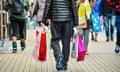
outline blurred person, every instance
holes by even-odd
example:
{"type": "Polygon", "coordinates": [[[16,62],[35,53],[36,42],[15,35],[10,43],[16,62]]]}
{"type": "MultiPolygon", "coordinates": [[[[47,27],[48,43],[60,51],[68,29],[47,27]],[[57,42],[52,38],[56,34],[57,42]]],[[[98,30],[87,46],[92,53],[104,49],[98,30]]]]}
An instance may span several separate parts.
{"type": "Polygon", "coordinates": [[[116,19],[115,18],[115,23],[117,31],[117,35],[115,36],[117,36],[116,40],[116,44],[115,51],[117,53],[119,53],[120,49],[120,0],[107,0],[108,4],[112,9],[113,7],[113,9],[115,13],[116,19]]]}
{"type": "MultiPolygon", "coordinates": [[[[91,39],[93,42],[94,38],[92,27],[92,12],[90,18],[90,23],[91,27],[90,27],[91,39]]],[[[96,3],[96,0],[89,0],[91,9],[92,10],[96,3]]]]}
{"type": "Polygon", "coordinates": [[[85,46],[87,49],[86,55],[87,54],[88,56],[88,50],[89,36],[89,32],[90,18],[91,10],[90,5],[88,1],[89,0],[78,0],[77,3],[78,9],[78,13],[79,23],[77,24],[80,24],[76,27],[81,30],[82,28],[83,33],[81,35],[83,38],[85,46]]]}
{"type": "Polygon", "coordinates": [[[106,38],[107,43],[109,40],[113,41],[113,39],[114,27],[112,23],[112,8],[109,7],[107,1],[108,0],[102,0],[101,3],[101,15],[103,19],[104,24],[103,22],[105,28],[106,38]]]}
{"type": "Polygon", "coordinates": [[[89,0],[91,8],[91,9],[95,6],[96,2],[96,0],[89,0]]]}
{"type": "Polygon", "coordinates": [[[100,17],[100,8],[101,0],[96,0],[96,3],[95,4],[92,8],[92,31],[94,32],[91,32],[92,36],[92,41],[93,39],[96,43],[97,41],[98,33],[101,32],[101,28],[100,17]],[[95,36],[94,34],[95,32],[95,36]]]}
{"type": "Polygon", "coordinates": [[[31,9],[31,13],[34,19],[40,24],[41,23],[44,10],[46,0],[35,0],[33,5],[31,9]]]}
{"type": "Polygon", "coordinates": [[[12,43],[13,53],[16,53],[17,51],[17,44],[16,39],[17,41],[18,28],[19,30],[20,40],[21,50],[23,51],[25,48],[26,47],[25,42],[24,28],[27,21],[27,16],[26,18],[27,12],[28,10],[29,12],[29,6],[31,5],[29,0],[23,0],[25,1],[21,0],[6,0],[6,2],[4,4],[4,10],[6,10],[8,12],[11,25],[12,29],[12,34],[13,32],[12,37],[12,43]]]}
{"type": "Polygon", "coordinates": [[[67,66],[68,66],[67,64],[69,59],[70,47],[70,42],[72,30],[71,17],[75,18],[74,19],[74,25],[77,25],[78,24],[77,15],[77,10],[75,0],[46,0],[45,9],[44,7],[44,12],[42,20],[42,22],[40,22],[45,24],[48,19],[48,22],[51,22],[51,32],[52,38],[51,42],[54,53],[54,55],[56,62],[56,69],[59,70],[67,70],[67,66]],[[61,48],[59,43],[60,39],[62,43],[62,50],[61,52],[61,48]]]}

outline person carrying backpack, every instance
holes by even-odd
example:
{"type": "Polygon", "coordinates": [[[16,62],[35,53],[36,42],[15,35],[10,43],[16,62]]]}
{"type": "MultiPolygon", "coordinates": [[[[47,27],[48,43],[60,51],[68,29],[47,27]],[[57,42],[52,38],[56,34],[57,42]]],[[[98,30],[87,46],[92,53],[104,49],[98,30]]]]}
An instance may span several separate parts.
{"type": "Polygon", "coordinates": [[[22,52],[25,48],[25,43],[24,32],[24,28],[27,21],[27,16],[26,18],[27,12],[29,9],[30,4],[29,0],[6,0],[6,2],[4,4],[3,9],[8,12],[9,16],[10,24],[11,22],[12,34],[13,32],[12,37],[12,43],[13,53],[16,53],[17,51],[17,42],[16,44],[17,37],[18,32],[20,36],[20,43],[22,52]]]}
{"type": "Polygon", "coordinates": [[[120,49],[120,0],[107,0],[108,4],[111,8],[113,8],[114,11],[116,16],[116,20],[115,24],[117,29],[117,35],[115,36],[117,36],[116,40],[116,44],[115,51],[117,53],[119,53],[120,49]]]}

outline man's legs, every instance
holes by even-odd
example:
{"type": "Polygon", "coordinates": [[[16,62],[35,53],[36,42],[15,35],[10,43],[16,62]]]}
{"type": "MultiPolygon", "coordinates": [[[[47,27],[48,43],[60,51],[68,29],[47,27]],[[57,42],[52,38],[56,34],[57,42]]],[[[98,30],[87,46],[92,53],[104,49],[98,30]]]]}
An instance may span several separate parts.
{"type": "Polygon", "coordinates": [[[54,51],[54,55],[56,60],[57,60],[56,67],[59,71],[60,70],[64,68],[64,70],[67,69],[67,63],[69,58],[70,46],[71,31],[72,31],[70,22],[53,22],[53,24],[51,24],[51,28],[52,38],[52,47],[54,51]],[[62,48],[63,46],[62,51],[62,53],[60,48],[59,41],[61,38],[62,40],[62,48]]]}
{"type": "Polygon", "coordinates": [[[113,38],[114,31],[114,27],[111,23],[111,28],[110,26],[111,30],[110,28],[111,36],[111,41],[114,41],[114,36],[113,38]]]}
{"type": "Polygon", "coordinates": [[[59,41],[61,38],[61,31],[60,27],[61,29],[61,24],[58,22],[53,22],[51,25],[51,30],[52,40],[51,41],[52,47],[54,51],[55,60],[57,60],[58,56],[61,56],[62,54],[60,48],[59,41]]]}
{"type": "Polygon", "coordinates": [[[25,20],[20,20],[19,25],[19,30],[20,40],[21,50],[23,51],[25,48],[25,30],[26,32],[25,28],[26,22],[25,20]]]}
{"type": "Polygon", "coordinates": [[[16,44],[17,36],[17,30],[18,26],[17,21],[14,17],[10,17],[11,24],[12,34],[12,43],[13,53],[16,53],[17,51],[17,42],[16,44]]]}
{"type": "Polygon", "coordinates": [[[83,36],[84,34],[83,38],[85,46],[87,49],[87,53],[86,53],[88,56],[89,52],[88,54],[88,49],[89,37],[89,29],[87,28],[88,29],[83,29],[83,36]]]}
{"type": "Polygon", "coordinates": [[[88,45],[89,39],[89,29],[83,29],[83,33],[84,37],[83,36],[84,40],[84,43],[87,49],[88,45]]]}
{"type": "MultiPolygon", "coordinates": [[[[26,23],[25,19],[19,19],[11,16],[10,18],[12,30],[13,35],[12,33],[12,41],[13,53],[16,53],[17,51],[17,45],[16,41],[18,36],[17,37],[18,33],[19,33],[21,42],[21,47],[24,47],[25,49],[24,36],[24,27],[26,23]],[[18,31],[19,28],[19,32],[18,31]]],[[[23,49],[22,48],[22,50],[23,50],[23,49]]]]}
{"type": "Polygon", "coordinates": [[[61,29],[62,24],[59,22],[53,22],[51,25],[51,32],[52,38],[51,42],[53,50],[54,50],[54,54],[56,62],[56,68],[57,70],[61,70],[63,67],[62,60],[63,62],[63,56],[61,51],[59,42],[62,36],[61,29]]]}
{"type": "Polygon", "coordinates": [[[69,59],[70,47],[70,42],[72,30],[72,27],[69,21],[67,22],[63,22],[62,25],[62,45],[63,49],[62,47],[63,60],[63,66],[66,71],[67,68],[67,63],[69,59]]]}
{"type": "Polygon", "coordinates": [[[116,24],[117,32],[116,45],[115,52],[118,53],[119,53],[120,49],[120,16],[116,16],[116,24]]]}
{"type": "Polygon", "coordinates": [[[104,17],[104,21],[105,31],[106,37],[106,41],[109,41],[109,23],[108,16],[104,16],[103,19],[104,17]]]}
{"type": "Polygon", "coordinates": [[[113,41],[113,37],[114,27],[112,23],[112,17],[113,19],[112,14],[107,14],[108,21],[109,29],[109,38],[112,42],[113,41]]]}

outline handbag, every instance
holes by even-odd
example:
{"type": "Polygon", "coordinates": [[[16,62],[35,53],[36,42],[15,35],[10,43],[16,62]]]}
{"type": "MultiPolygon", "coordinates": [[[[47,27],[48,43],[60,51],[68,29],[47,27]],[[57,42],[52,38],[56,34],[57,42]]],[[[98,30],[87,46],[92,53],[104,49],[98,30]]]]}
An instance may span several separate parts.
{"type": "Polygon", "coordinates": [[[80,35],[78,35],[78,54],[77,61],[84,61],[86,53],[86,49],[82,39],[80,35]]]}
{"type": "Polygon", "coordinates": [[[40,45],[39,48],[38,52],[39,50],[38,55],[38,60],[41,61],[46,61],[46,54],[47,48],[46,37],[46,33],[41,33],[41,38],[39,44],[40,45]]]}
{"type": "Polygon", "coordinates": [[[33,57],[34,58],[39,61],[46,61],[47,57],[47,45],[46,36],[46,32],[43,32],[42,28],[38,28],[36,31],[36,39],[33,45],[32,55],[33,57]]]}
{"type": "Polygon", "coordinates": [[[33,58],[37,60],[38,60],[38,55],[39,51],[38,53],[40,40],[41,35],[41,31],[37,30],[35,31],[36,33],[35,32],[36,36],[35,40],[33,44],[32,55],[33,58]]]}
{"type": "Polygon", "coordinates": [[[77,34],[75,34],[75,33],[73,34],[73,38],[72,38],[72,46],[71,46],[72,48],[71,48],[71,56],[72,58],[77,58],[77,54],[79,54],[77,53],[78,52],[78,41],[77,40],[78,40],[77,34]],[[77,42],[77,43],[76,42],[77,42]]]}
{"type": "Polygon", "coordinates": [[[48,29],[46,33],[47,45],[47,52],[49,55],[51,48],[51,32],[49,27],[48,25],[48,29]]]}

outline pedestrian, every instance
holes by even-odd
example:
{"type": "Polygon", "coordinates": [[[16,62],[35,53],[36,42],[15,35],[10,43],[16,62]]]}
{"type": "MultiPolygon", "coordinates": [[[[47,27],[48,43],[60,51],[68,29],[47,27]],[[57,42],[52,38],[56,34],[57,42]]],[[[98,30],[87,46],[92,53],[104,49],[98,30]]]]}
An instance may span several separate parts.
{"type": "Polygon", "coordinates": [[[113,7],[113,9],[115,13],[116,18],[115,21],[116,19],[115,23],[117,31],[116,39],[116,43],[115,52],[118,53],[119,53],[120,49],[120,0],[107,0],[108,4],[112,9],[113,7]]]}
{"type": "MultiPolygon", "coordinates": [[[[93,31],[92,27],[93,29],[92,20],[92,14],[91,12],[90,21],[90,28],[91,38],[92,42],[94,39],[93,31]]],[[[95,6],[96,2],[96,0],[89,0],[91,9],[92,11],[94,6],[95,6]]]]}
{"type": "Polygon", "coordinates": [[[101,16],[103,19],[104,24],[103,22],[105,29],[106,37],[106,41],[109,42],[109,40],[113,41],[114,25],[112,23],[112,18],[113,14],[111,13],[113,13],[112,8],[109,7],[107,1],[108,0],[102,0],[101,3],[101,9],[100,7],[101,11],[101,16]]]}
{"type": "Polygon", "coordinates": [[[12,37],[12,43],[13,53],[16,53],[17,51],[17,41],[16,43],[18,35],[17,36],[18,32],[20,36],[20,43],[22,52],[25,48],[26,47],[25,40],[24,28],[27,21],[26,14],[27,16],[27,12],[29,9],[30,4],[29,0],[6,0],[6,2],[4,4],[4,10],[6,10],[8,12],[11,25],[12,29],[12,34],[13,32],[12,37]],[[19,33],[18,31],[19,28],[19,33]]]}
{"type": "Polygon", "coordinates": [[[100,8],[101,0],[96,0],[96,2],[93,8],[92,9],[92,33],[91,31],[92,36],[92,40],[95,40],[93,41],[97,42],[98,33],[101,32],[101,28],[100,17],[100,8]]]}
{"type": "Polygon", "coordinates": [[[31,9],[31,13],[33,17],[37,22],[39,25],[41,22],[41,21],[43,14],[46,0],[35,0],[35,1],[31,9]]]}
{"type": "Polygon", "coordinates": [[[86,55],[88,55],[88,50],[89,36],[89,32],[90,20],[91,8],[88,0],[78,0],[77,4],[78,6],[78,13],[79,23],[78,27],[79,26],[78,28],[81,30],[82,28],[83,33],[81,35],[83,38],[86,49],[87,47],[86,51],[87,49],[86,55]],[[83,26],[84,24],[84,28],[83,26]],[[82,26],[81,27],[81,25],[82,25],[82,26]]]}
{"type": "Polygon", "coordinates": [[[77,15],[77,10],[75,0],[46,0],[46,3],[44,12],[43,16],[42,23],[45,23],[47,19],[48,20],[49,20],[50,23],[51,21],[51,37],[52,35],[51,44],[54,51],[54,55],[56,62],[56,69],[59,70],[67,70],[68,63],[70,50],[70,43],[72,30],[71,17],[71,16],[73,17],[75,21],[73,22],[75,22],[74,25],[77,25],[78,24],[77,19],[78,18],[77,15]],[[63,42],[60,44],[62,44],[62,48],[61,47],[59,43],[59,41],[63,42]],[[62,50],[61,52],[61,48],[62,50]]]}

